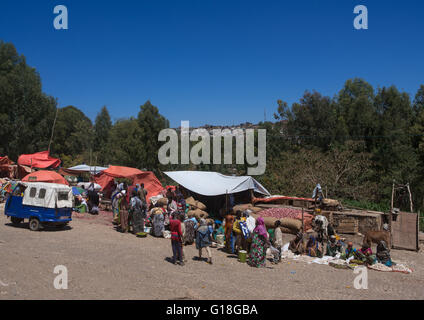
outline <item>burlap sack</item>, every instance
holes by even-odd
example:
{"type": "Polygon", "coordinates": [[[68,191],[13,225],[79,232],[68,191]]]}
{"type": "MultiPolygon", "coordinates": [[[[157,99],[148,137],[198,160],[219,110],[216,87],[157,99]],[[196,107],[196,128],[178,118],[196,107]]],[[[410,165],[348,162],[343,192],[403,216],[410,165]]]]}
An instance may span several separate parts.
{"type": "Polygon", "coordinates": [[[201,210],[204,211],[208,208],[201,202],[199,201],[196,201],[196,207],[201,210]]]}
{"type": "Polygon", "coordinates": [[[302,227],[302,223],[300,220],[289,218],[281,218],[280,221],[281,222],[281,226],[295,231],[296,232],[300,231],[301,227],[302,227]]]}
{"type": "Polygon", "coordinates": [[[188,217],[190,218],[195,217],[196,219],[196,220],[200,221],[200,219],[207,219],[209,217],[208,213],[199,209],[195,209],[197,210],[189,210],[187,213],[188,217]]]}
{"type": "Polygon", "coordinates": [[[250,209],[254,206],[251,204],[238,204],[240,205],[235,205],[233,208],[233,214],[237,214],[235,213],[239,210],[242,212],[248,209],[250,209]]]}
{"type": "Polygon", "coordinates": [[[283,233],[296,235],[298,233],[295,230],[283,227],[280,227],[280,228],[283,233]]]}
{"type": "Polygon", "coordinates": [[[279,219],[277,219],[273,217],[263,217],[265,224],[265,225],[267,229],[271,229],[275,228],[275,222],[279,219]]]}
{"type": "Polygon", "coordinates": [[[252,207],[248,209],[254,212],[254,213],[258,213],[263,210],[262,208],[252,206],[252,207]]]}
{"type": "Polygon", "coordinates": [[[186,204],[189,204],[191,210],[194,210],[199,209],[203,211],[204,211],[208,208],[201,202],[196,200],[192,197],[190,197],[186,199],[186,204]]]}
{"type": "Polygon", "coordinates": [[[196,207],[197,209],[196,204],[196,199],[195,201],[193,197],[190,197],[185,200],[186,202],[186,204],[188,204],[192,207],[196,207]]]}
{"type": "Polygon", "coordinates": [[[159,200],[158,198],[157,205],[163,207],[161,206],[166,206],[168,203],[168,199],[166,198],[160,198],[159,200]]]}

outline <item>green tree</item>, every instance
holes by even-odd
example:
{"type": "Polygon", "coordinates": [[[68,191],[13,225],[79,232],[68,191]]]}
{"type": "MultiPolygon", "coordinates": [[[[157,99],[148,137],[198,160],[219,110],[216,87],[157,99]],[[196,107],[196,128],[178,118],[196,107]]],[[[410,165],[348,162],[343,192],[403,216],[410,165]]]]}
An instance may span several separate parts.
{"type": "Polygon", "coordinates": [[[119,165],[133,167],[141,169],[141,162],[140,160],[144,151],[142,145],[142,131],[140,128],[136,119],[132,117],[133,118],[117,120],[110,132],[108,143],[106,150],[106,164],[119,165]]]}
{"type": "Polygon", "coordinates": [[[144,105],[140,106],[140,111],[138,115],[138,124],[141,130],[141,138],[138,143],[142,149],[140,160],[138,167],[147,168],[147,169],[156,171],[159,167],[158,155],[157,154],[161,144],[158,140],[159,133],[162,129],[169,128],[169,121],[159,113],[158,108],[153,105],[148,100],[144,105]]]}
{"type": "Polygon", "coordinates": [[[347,139],[361,140],[365,140],[369,151],[371,149],[374,141],[372,137],[375,135],[378,126],[377,119],[377,112],[374,103],[374,91],[371,85],[362,79],[352,79],[345,82],[343,89],[339,93],[337,97],[338,119],[336,126],[338,141],[344,143],[347,139]]]}
{"type": "Polygon", "coordinates": [[[16,159],[21,153],[29,153],[47,150],[57,104],[55,99],[43,93],[40,77],[36,70],[26,64],[26,60],[24,56],[18,54],[13,44],[0,41],[0,119],[1,123],[0,130],[0,153],[9,155],[12,159],[16,159]]]}
{"type": "MultiPolygon", "coordinates": [[[[58,112],[51,149],[52,154],[60,157],[69,156],[75,158],[83,153],[89,154],[92,145],[93,137],[93,130],[91,120],[85,116],[84,112],[73,106],[68,106],[58,110],[58,112]]],[[[86,163],[89,163],[89,157],[84,159],[86,163]]]]}
{"type": "Polygon", "coordinates": [[[112,128],[112,123],[111,118],[107,109],[105,105],[97,116],[95,120],[94,131],[95,134],[93,150],[98,153],[98,162],[102,164],[106,159],[105,149],[108,143],[110,132],[112,128]]]}

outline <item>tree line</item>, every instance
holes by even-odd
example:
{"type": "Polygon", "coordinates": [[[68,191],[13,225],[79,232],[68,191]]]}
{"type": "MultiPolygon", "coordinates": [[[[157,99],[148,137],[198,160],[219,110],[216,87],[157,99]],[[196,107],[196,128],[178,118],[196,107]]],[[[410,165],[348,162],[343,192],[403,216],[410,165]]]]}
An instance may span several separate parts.
{"type": "MultiPolygon", "coordinates": [[[[410,184],[416,209],[424,208],[424,84],[413,97],[393,86],[375,89],[363,79],[351,79],[346,81],[340,91],[332,97],[325,96],[317,92],[306,91],[299,101],[290,106],[282,100],[277,100],[274,122],[260,122],[258,127],[267,129],[267,168],[265,174],[256,178],[273,194],[310,196],[316,183],[320,183],[328,197],[340,199],[350,204],[373,209],[386,210],[390,202],[393,181],[410,184]]],[[[149,100],[141,105],[137,116],[118,120],[113,122],[106,106],[102,107],[93,123],[81,110],[74,106],[58,108],[56,99],[44,93],[39,73],[27,64],[24,56],[18,54],[13,44],[0,42],[0,155],[7,155],[15,161],[20,154],[47,150],[52,134],[53,123],[56,119],[50,151],[52,156],[60,157],[64,168],[83,163],[95,165],[120,165],[155,171],[160,179],[165,179],[161,173],[165,170],[210,170],[230,174],[246,174],[246,167],[242,165],[161,165],[157,158],[157,152],[161,144],[157,140],[160,130],[169,127],[169,122],[149,100]]],[[[407,196],[401,193],[395,198],[397,207],[408,208],[407,196]]]]}

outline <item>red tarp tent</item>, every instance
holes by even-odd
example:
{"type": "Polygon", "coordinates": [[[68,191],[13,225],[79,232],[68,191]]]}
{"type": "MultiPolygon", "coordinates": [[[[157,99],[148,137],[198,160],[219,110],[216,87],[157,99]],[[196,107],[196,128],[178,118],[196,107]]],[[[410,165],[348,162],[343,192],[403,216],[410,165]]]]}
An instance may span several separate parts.
{"type": "Polygon", "coordinates": [[[149,171],[142,171],[138,169],[128,167],[116,166],[110,166],[109,168],[96,175],[94,178],[95,182],[101,186],[103,191],[109,191],[114,182],[114,178],[124,178],[129,179],[133,181],[133,187],[137,184],[144,183],[144,188],[148,191],[147,200],[152,196],[158,195],[163,189],[162,185],[153,172],[149,171]]]}
{"type": "Polygon", "coordinates": [[[30,167],[43,169],[51,167],[52,168],[56,168],[60,165],[61,161],[60,159],[53,158],[49,156],[49,152],[47,151],[37,152],[39,153],[29,154],[24,154],[18,157],[18,163],[19,165],[23,165],[30,166],[30,167]]]}
{"type": "Polygon", "coordinates": [[[70,185],[69,184],[65,179],[64,177],[57,173],[53,171],[43,170],[39,171],[38,171],[31,173],[23,178],[22,181],[27,182],[40,182],[55,183],[59,184],[70,185]]]}

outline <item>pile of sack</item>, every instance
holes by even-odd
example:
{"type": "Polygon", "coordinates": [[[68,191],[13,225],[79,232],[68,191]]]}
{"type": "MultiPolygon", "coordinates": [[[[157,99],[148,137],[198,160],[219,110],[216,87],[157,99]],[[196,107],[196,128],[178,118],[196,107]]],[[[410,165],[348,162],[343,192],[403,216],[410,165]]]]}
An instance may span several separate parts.
{"type": "Polygon", "coordinates": [[[249,203],[250,204],[243,204],[235,205],[233,208],[233,214],[236,214],[237,211],[241,211],[242,212],[246,210],[249,210],[254,213],[257,213],[263,210],[262,208],[256,207],[253,205],[249,203]]]}
{"type": "Polygon", "coordinates": [[[206,219],[210,216],[209,215],[205,210],[208,208],[200,201],[194,199],[193,197],[190,197],[186,199],[186,204],[190,205],[187,214],[189,218],[195,217],[199,222],[201,218],[206,219]]]}

